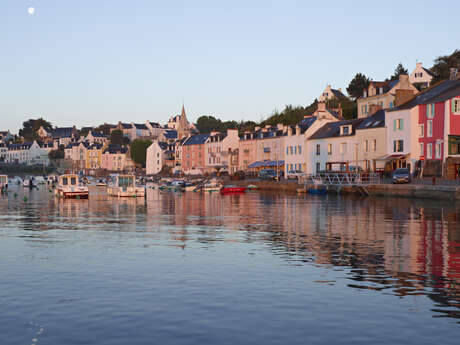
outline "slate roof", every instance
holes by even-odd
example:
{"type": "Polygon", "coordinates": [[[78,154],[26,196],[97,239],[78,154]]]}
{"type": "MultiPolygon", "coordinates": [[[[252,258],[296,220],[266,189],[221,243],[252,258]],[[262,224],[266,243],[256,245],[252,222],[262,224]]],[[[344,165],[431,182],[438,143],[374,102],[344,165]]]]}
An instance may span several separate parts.
{"type": "Polygon", "coordinates": [[[336,98],[342,98],[346,96],[340,91],[336,89],[332,89],[331,87],[331,91],[336,98]]]}
{"type": "Polygon", "coordinates": [[[121,127],[124,129],[131,129],[132,127],[132,125],[128,123],[121,123],[121,127]]]}
{"type": "Polygon", "coordinates": [[[380,110],[375,113],[375,114],[364,119],[363,120],[363,121],[355,128],[359,130],[364,129],[378,128],[386,126],[385,125],[385,110],[380,110]]]}
{"type": "Polygon", "coordinates": [[[364,120],[360,119],[353,119],[355,120],[350,120],[333,122],[327,123],[323,126],[310,137],[310,139],[319,139],[335,137],[340,137],[351,136],[355,134],[356,127],[364,120]],[[344,125],[352,125],[352,130],[350,134],[346,135],[340,135],[340,128],[344,125]]]}
{"type": "Polygon", "coordinates": [[[148,127],[144,124],[138,124],[134,123],[135,128],[137,129],[144,130],[148,130],[148,127]]]}
{"type": "Polygon", "coordinates": [[[65,138],[72,137],[72,136],[74,129],[73,127],[57,127],[52,130],[51,135],[54,138],[65,138]]]}
{"type": "Polygon", "coordinates": [[[190,137],[183,143],[184,147],[186,145],[197,145],[204,144],[208,138],[210,136],[207,134],[198,134],[190,137]]]}
{"type": "Polygon", "coordinates": [[[424,104],[442,102],[447,100],[460,94],[460,78],[455,80],[446,80],[436,84],[422,91],[416,95],[411,99],[405,103],[397,107],[388,111],[396,111],[401,110],[410,109],[420,104],[424,104]]]}
{"type": "Polygon", "coordinates": [[[90,132],[93,137],[102,138],[106,138],[108,137],[104,134],[100,132],[92,131],[90,132]]]}
{"type": "Polygon", "coordinates": [[[155,128],[160,128],[161,127],[159,123],[151,122],[149,122],[152,127],[155,128]]]}
{"type": "Polygon", "coordinates": [[[340,119],[342,119],[339,113],[333,110],[326,108],[326,112],[327,111],[332,114],[335,118],[340,119]]]}
{"type": "Polygon", "coordinates": [[[118,145],[110,145],[105,149],[104,153],[115,154],[126,154],[127,152],[127,147],[118,145]]]}
{"type": "Polygon", "coordinates": [[[166,139],[177,139],[177,137],[178,135],[176,130],[168,130],[163,133],[165,134],[163,134],[166,139]]]}

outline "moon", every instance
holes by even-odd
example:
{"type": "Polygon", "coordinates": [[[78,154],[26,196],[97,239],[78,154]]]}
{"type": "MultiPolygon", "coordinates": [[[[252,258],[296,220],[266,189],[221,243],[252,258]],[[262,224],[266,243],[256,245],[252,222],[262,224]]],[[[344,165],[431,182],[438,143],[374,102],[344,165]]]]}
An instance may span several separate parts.
{"type": "Polygon", "coordinates": [[[28,10],[29,15],[33,15],[35,12],[35,8],[33,7],[29,7],[28,10]]]}

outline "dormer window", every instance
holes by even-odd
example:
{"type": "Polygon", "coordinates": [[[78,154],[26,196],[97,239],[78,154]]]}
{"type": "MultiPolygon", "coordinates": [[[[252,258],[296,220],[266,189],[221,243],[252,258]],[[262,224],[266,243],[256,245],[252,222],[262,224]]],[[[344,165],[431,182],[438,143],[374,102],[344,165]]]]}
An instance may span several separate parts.
{"type": "Polygon", "coordinates": [[[340,135],[347,135],[351,134],[351,125],[344,125],[346,126],[341,126],[340,131],[340,135]]]}

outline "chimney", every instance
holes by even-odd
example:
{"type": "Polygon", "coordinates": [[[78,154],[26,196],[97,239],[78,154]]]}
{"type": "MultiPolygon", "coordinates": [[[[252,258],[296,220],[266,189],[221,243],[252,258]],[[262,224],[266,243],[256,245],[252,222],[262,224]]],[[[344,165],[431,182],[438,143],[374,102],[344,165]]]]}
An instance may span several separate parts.
{"type": "Polygon", "coordinates": [[[325,112],[326,110],[326,103],[324,101],[320,101],[319,103],[318,101],[318,109],[316,109],[320,112],[325,112]]]}
{"type": "Polygon", "coordinates": [[[404,103],[413,98],[415,92],[412,90],[397,89],[396,91],[394,105],[395,103],[395,107],[396,107],[404,103]]]}
{"type": "Polygon", "coordinates": [[[291,126],[288,126],[288,136],[292,136],[293,132],[291,126]]]}
{"type": "Polygon", "coordinates": [[[378,111],[382,109],[382,105],[378,104],[369,104],[369,111],[368,116],[372,116],[373,115],[378,111]]]}
{"type": "Polygon", "coordinates": [[[297,132],[295,132],[297,136],[299,136],[301,132],[300,127],[297,125],[296,124],[295,131],[297,132]]]}
{"type": "Polygon", "coordinates": [[[458,77],[458,68],[451,67],[450,70],[450,78],[448,79],[453,80],[454,80],[458,79],[459,75],[458,77]]]}
{"type": "Polygon", "coordinates": [[[422,68],[422,62],[417,62],[416,64],[416,68],[422,68]]]}
{"type": "Polygon", "coordinates": [[[277,129],[280,130],[284,130],[284,125],[280,123],[278,124],[277,125],[277,129]]]}
{"type": "Polygon", "coordinates": [[[409,83],[409,75],[405,74],[400,74],[399,76],[399,80],[402,85],[408,85],[409,83]]]}

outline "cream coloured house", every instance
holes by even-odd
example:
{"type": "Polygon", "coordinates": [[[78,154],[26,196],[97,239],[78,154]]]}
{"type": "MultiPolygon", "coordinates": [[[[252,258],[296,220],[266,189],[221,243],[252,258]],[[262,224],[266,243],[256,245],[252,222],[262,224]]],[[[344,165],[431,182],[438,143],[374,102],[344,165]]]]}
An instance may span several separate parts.
{"type": "Polygon", "coordinates": [[[408,75],[400,75],[399,79],[386,81],[382,82],[372,81],[364,92],[362,97],[358,98],[357,102],[358,112],[358,118],[364,118],[373,114],[373,108],[378,107],[382,109],[391,109],[407,100],[418,93],[418,89],[410,83],[408,75]]]}
{"type": "Polygon", "coordinates": [[[345,97],[346,97],[342,92],[341,88],[337,89],[332,89],[331,85],[327,85],[325,89],[319,98],[319,101],[326,101],[336,98],[334,99],[339,99],[345,97]]]}
{"type": "Polygon", "coordinates": [[[409,77],[409,80],[413,85],[422,89],[429,87],[434,76],[433,72],[423,67],[423,66],[422,62],[417,62],[415,68],[409,77]]]}

